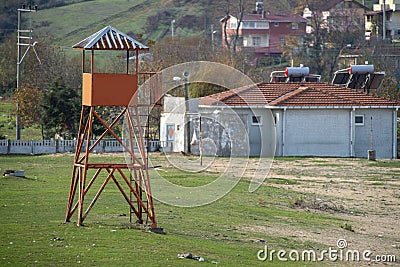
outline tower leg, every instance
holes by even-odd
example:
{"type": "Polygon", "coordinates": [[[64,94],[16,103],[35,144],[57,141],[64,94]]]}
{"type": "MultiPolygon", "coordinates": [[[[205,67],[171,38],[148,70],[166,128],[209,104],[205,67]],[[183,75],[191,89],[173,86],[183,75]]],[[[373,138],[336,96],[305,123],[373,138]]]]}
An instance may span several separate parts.
{"type": "Polygon", "coordinates": [[[77,167],[77,165],[81,151],[82,145],[84,138],[84,123],[85,112],[86,106],[82,105],[81,111],[79,128],[77,138],[74,160],[74,164],[72,172],[72,176],[70,185],[70,189],[68,202],[67,206],[65,222],[70,222],[70,220],[74,211],[72,206],[74,201],[77,186],[79,178],[79,167],[77,167]]]}
{"type": "Polygon", "coordinates": [[[156,228],[157,224],[155,219],[153,201],[151,194],[147,160],[147,152],[144,143],[144,139],[141,130],[139,116],[136,116],[136,120],[134,124],[132,118],[129,119],[130,131],[135,137],[135,143],[130,135],[130,148],[124,142],[114,131],[112,127],[118,123],[125,113],[127,109],[123,110],[119,116],[110,124],[103,120],[95,110],[95,107],[82,106],[81,117],[78,134],[78,138],[74,160],[70,189],[65,221],[69,222],[75,211],[79,212],[77,224],[80,227],[109,181],[113,181],[128,203],[130,207],[130,221],[132,224],[132,215],[136,216],[138,223],[143,224],[145,220],[143,217],[146,216],[146,223],[150,220],[152,228],[156,228]],[[89,162],[89,155],[100,142],[107,134],[111,134],[125,149],[129,154],[131,160],[131,164],[105,163],[93,163],[89,162]],[[84,205],[86,194],[103,171],[107,172],[108,176],[89,205],[84,205]],[[96,141],[91,145],[91,140],[94,120],[98,120],[104,127],[104,131],[96,141]],[[121,186],[117,179],[118,174],[125,182],[129,188],[129,192],[121,186]],[[94,175],[87,184],[88,169],[96,170],[94,175]],[[125,175],[123,170],[130,169],[130,178],[125,175]],[[140,151],[135,155],[135,146],[140,151]]]}

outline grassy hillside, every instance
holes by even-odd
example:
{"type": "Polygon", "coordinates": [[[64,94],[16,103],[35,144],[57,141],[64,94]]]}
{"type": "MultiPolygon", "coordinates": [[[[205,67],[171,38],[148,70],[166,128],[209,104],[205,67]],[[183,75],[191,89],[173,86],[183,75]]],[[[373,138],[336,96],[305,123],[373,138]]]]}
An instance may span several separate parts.
{"type": "MultiPolygon", "coordinates": [[[[224,16],[226,7],[226,1],[198,0],[156,0],[152,1],[136,0],[98,0],[82,1],[78,0],[62,1],[62,5],[54,0],[44,4],[39,1],[39,10],[37,14],[32,14],[33,25],[35,32],[42,34],[49,33],[55,36],[61,46],[69,47],[104,26],[111,25],[131,35],[143,34],[144,39],[160,40],[164,35],[171,34],[171,21],[175,20],[176,34],[181,36],[200,35],[208,36],[210,32],[212,23],[218,31],[220,18],[224,16]]],[[[278,0],[276,1],[264,1],[265,9],[272,13],[290,13],[302,0],[278,0]]],[[[10,2],[9,6],[0,8],[0,17],[7,17],[10,12],[14,14],[12,21],[16,20],[16,10],[12,7],[18,4],[10,2]]],[[[245,14],[254,11],[256,1],[245,0],[245,14]]],[[[372,8],[372,4],[379,0],[358,0],[360,4],[364,2],[367,7],[372,8]]],[[[234,16],[237,12],[237,1],[232,1],[231,12],[234,16]]],[[[26,13],[23,18],[28,18],[26,13]]],[[[220,38],[217,33],[216,38],[220,38]]]]}
{"type": "MultiPolygon", "coordinates": [[[[210,34],[210,28],[213,23],[218,31],[219,25],[219,19],[224,16],[226,2],[222,1],[200,0],[202,1],[186,0],[156,0],[152,1],[136,0],[94,0],[77,3],[73,3],[64,6],[40,10],[32,16],[33,24],[36,32],[45,33],[49,33],[55,36],[61,46],[69,47],[84,38],[101,28],[106,26],[111,25],[131,35],[143,34],[144,39],[158,40],[167,34],[171,34],[171,21],[175,19],[175,32],[177,36],[206,35],[210,34]]],[[[265,8],[271,12],[288,13],[294,5],[295,1],[279,0],[272,3],[265,3],[265,8]]],[[[246,13],[250,13],[254,9],[256,1],[246,1],[245,6],[246,13]]],[[[233,15],[238,7],[234,4],[231,8],[233,15]]]]}
{"type": "Polygon", "coordinates": [[[138,33],[144,28],[148,14],[151,14],[151,10],[156,6],[160,5],[160,1],[152,1],[150,5],[145,3],[149,1],[139,0],[134,1],[120,0],[109,1],[105,0],[98,0],[96,1],[88,1],[51,9],[41,10],[38,12],[37,16],[33,16],[34,23],[37,30],[43,33],[47,32],[53,35],[60,40],[60,44],[67,46],[71,46],[75,43],[88,36],[99,29],[108,25],[112,25],[117,28],[125,32],[132,31],[138,33]]]}

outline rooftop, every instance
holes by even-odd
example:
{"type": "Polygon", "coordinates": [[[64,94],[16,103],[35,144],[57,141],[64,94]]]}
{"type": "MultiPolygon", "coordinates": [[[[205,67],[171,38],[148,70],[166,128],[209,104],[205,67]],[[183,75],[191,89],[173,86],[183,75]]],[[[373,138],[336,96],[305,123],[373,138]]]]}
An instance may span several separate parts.
{"type": "Polygon", "coordinates": [[[148,50],[148,47],[137,41],[131,37],[114,28],[111,26],[107,26],[76,44],[73,47],[73,49],[86,50],[148,50]]]}
{"type": "Polygon", "coordinates": [[[363,106],[400,107],[400,102],[390,100],[368,94],[363,92],[334,85],[327,83],[302,83],[261,83],[251,87],[250,86],[211,95],[199,99],[199,105],[207,105],[250,106],[263,106],[267,105],[271,106],[290,107],[344,107],[363,106]]]}
{"type": "Polygon", "coordinates": [[[266,14],[263,19],[262,14],[246,14],[248,15],[244,15],[242,21],[257,21],[261,20],[275,22],[302,22],[306,23],[308,21],[302,17],[298,15],[290,14],[284,14],[280,15],[272,14],[266,14]]]}

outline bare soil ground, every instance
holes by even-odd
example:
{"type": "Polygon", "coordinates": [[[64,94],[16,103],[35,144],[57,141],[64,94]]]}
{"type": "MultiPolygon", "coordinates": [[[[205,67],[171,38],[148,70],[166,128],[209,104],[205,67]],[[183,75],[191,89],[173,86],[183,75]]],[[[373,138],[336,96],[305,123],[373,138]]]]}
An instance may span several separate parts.
{"type": "Polygon", "coordinates": [[[297,226],[289,227],[270,227],[261,230],[273,235],[284,236],[323,243],[327,246],[333,246],[340,237],[348,242],[348,249],[370,250],[376,255],[396,255],[396,265],[400,264],[400,168],[390,166],[395,162],[388,160],[368,161],[364,159],[312,158],[292,160],[278,160],[274,161],[267,179],[279,179],[286,182],[279,184],[273,184],[273,186],[294,190],[301,193],[310,193],[315,197],[307,197],[297,200],[294,204],[300,208],[332,213],[337,217],[344,219],[351,228],[344,233],[338,228],[326,229],[316,232],[315,230],[297,226]]]}
{"type": "MultiPolygon", "coordinates": [[[[348,249],[361,251],[371,250],[373,254],[372,259],[377,255],[396,255],[396,263],[363,262],[362,265],[392,265],[399,266],[400,262],[400,175],[399,160],[385,160],[369,161],[365,159],[327,158],[292,158],[281,159],[277,158],[273,163],[264,185],[296,191],[301,197],[293,200],[294,207],[300,210],[314,213],[329,214],[338,218],[338,225],[343,225],[343,228],[326,226],[323,230],[296,224],[272,225],[268,227],[262,226],[255,226],[249,227],[245,225],[241,227],[243,231],[264,233],[271,236],[292,238],[302,242],[307,241],[314,242],[335,248],[338,239],[346,239],[348,249]]],[[[205,158],[206,171],[213,172],[221,172],[227,166],[229,159],[223,158],[205,158]]],[[[244,178],[251,179],[252,174],[259,164],[258,159],[249,159],[244,178]]],[[[193,163],[198,166],[198,161],[193,159],[193,163]]],[[[165,167],[168,162],[160,162],[165,167]]],[[[360,266],[360,262],[351,265],[360,266]]],[[[171,165],[179,165],[175,162],[171,165]]]]}

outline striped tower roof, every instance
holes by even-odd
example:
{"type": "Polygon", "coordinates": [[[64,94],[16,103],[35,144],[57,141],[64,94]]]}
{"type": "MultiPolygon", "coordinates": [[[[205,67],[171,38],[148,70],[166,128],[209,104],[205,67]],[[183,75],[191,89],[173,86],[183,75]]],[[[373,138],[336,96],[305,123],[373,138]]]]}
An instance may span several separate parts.
{"type": "Polygon", "coordinates": [[[112,27],[113,26],[107,26],[97,32],[74,45],[72,49],[85,50],[148,50],[148,47],[139,42],[133,38],[112,27]]]}

